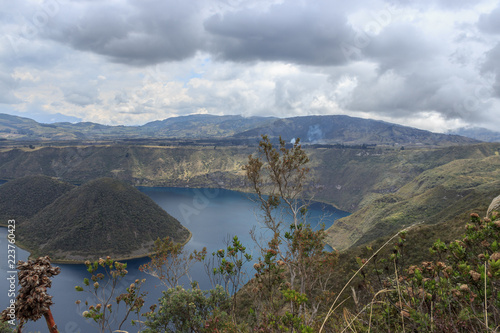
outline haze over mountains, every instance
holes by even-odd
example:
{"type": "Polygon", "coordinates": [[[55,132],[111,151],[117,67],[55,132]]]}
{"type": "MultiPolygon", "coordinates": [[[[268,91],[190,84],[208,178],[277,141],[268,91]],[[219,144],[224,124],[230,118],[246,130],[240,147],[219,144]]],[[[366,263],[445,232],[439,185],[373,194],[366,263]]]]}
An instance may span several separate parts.
{"type": "Polygon", "coordinates": [[[141,126],[109,126],[86,122],[73,124],[65,122],[61,123],[45,124],[39,123],[31,119],[4,114],[0,114],[0,138],[10,140],[29,140],[36,141],[59,140],[97,140],[153,138],[205,139],[209,138],[246,140],[259,139],[261,134],[267,134],[273,137],[282,136],[287,142],[300,137],[303,143],[338,144],[371,144],[434,145],[466,144],[477,142],[476,140],[456,135],[440,134],[385,122],[339,115],[325,116],[309,116],[288,118],[227,116],[195,115],[172,118],[151,122],[141,126]]]}
{"type": "Polygon", "coordinates": [[[470,127],[468,128],[464,127],[453,130],[449,131],[448,134],[454,134],[464,136],[478,140],[488,142],[500,142],[500,132],[496,131],[492,131],[485,128],[475,127],[470,127]]]}

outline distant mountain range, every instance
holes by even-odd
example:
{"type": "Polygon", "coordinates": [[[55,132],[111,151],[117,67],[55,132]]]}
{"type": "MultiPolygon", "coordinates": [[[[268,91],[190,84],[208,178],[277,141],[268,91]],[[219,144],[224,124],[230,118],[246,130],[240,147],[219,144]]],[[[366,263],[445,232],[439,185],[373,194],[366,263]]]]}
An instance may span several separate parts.
{"type": "Polygon", "coordinates": [[[449,134],[454,134],[464,136],[478,140],[488,142],[500,142],[500,132],[496,131],[492,131],[484,128],[474,127],[468,128],[465,127],[449,131],[448,135],[449,134]]]}
{"type": "Polygon", "coordinates": [[[410,145],[431,145],[435,146],[476,143],[477,140],[457,135],[447,134],[440,134],[385,122],[339,115],[323,116],[310,116],[287,118],[259,117],[245,117],[234,115],[223,116],[205,115],[194,115],[171,118],[160,121],[154,121],[141,126],[110,126],[87,122],[83,122],[74,124],[65,122],[61,123],[45,124],[39,123],[31,119],[4,114],[0,114],[0,139],[5,140],[39,141],[72,140],[82,141],[127,139],[160,139],[164,138],[195,139],[236,139],[241,140],[259,138],[263,134],[276,138],[280,136],[290,143],[297,138],[301,138],[303,143],[316,144],[338,144],[357,145],[361,144],[410,145]]]}

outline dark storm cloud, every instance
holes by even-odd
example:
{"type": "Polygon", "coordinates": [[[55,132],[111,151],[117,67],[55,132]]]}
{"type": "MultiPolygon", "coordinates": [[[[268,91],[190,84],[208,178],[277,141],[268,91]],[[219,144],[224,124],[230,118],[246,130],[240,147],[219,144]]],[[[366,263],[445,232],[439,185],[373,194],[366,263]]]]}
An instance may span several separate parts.
{"type": "Polygon", "coordinates": [[[486,60],[482,67],[482,74],[493,74],[495,77],[495,81],[493,85],[494,94],[498,97],[500,97],[500,42],[495,47],[486,53],[486,60]]]}
{"type": "Polygon", "coordinates": [[[399,24],[393,23],[385,28],[380,34],[372,38],[368,36],[367,45],[363,52],[368,58],[373,60],[378,63],[379,69],[382,72],[392,69],[401,70],[415,69],[415,65],[432,57],[437,52],[437,48],[435,44],[429,40],[425,38],[421,31],[417,30],[414,26],[407,24],[399,24]]]}
{"type": "Polygon", "coordinates": [[[488,14],[483,14],[479,17],[478,24],[479,29],[484,32],[492,34],[500,34],[500,5],[488,14]]]}
{"type": "Polygon", "coordinates": [[[287,61],[301,64],[318,65],[334,65],[345,64],[347,60],[339,47],[342,41],[348,38],[353,32],[340,5],[332,1],[312,1],[304,2],[286,1],[282,3],[270,6],[266,11],[255,9],[245,9],[238,11],[215,15],[206,20],[205,25],[206,31],[214,36],[209,50],[223,59],[235,61],[252,61],[256,60],[271,61],[287,61]]]}
{"type": "Polygon", "coordinates": [[[200,8],[199,1],[137,1],[125,3],[87,2],[84,6],[80,6],[76,3],[61,6],[61,13],[44,30],[44,36],[79,50],[88,51],[109,57],[112,61],[134,65],[145,65],[168,61],[182,60],[193,55],[202,46],[201,29],[201,20],[198,16],[200,8]]]}

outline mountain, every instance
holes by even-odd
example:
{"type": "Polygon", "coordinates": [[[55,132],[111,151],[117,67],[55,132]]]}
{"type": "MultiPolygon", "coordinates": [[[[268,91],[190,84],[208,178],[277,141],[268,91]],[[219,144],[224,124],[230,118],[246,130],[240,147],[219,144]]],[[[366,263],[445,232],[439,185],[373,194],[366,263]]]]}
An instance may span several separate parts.
{"type": "Polygon", "coordinates": [[[216,116],[215,115],[194,115],[169,118],[164,120],[151,122],[141,126],[141,129],[146,130],[154,136],[184,138],[197,138],[220,137],[227,137],[246,130],[269,123],[269,122],[277,118],[269,117],[249,117],[247,118],[237,115],[216,116]]]}
{"type": "Polygon", "coordinates": [[[288,142],[298,137],[305,143],[336,143],[352,145],[357,144],[374,144],[389,145],[393,144],[406,145],[439,145],[466,144],[478,141],[454,135],[439,134],[413,128],[380,121],[352,117],[341,115],[333,115],[329,116],[311,116],[277,119],[263,126],[254,128],[235,135],[237,137],[258,137],[262,134],[266,134],[272,137],[280,136],[288,142]]]}
{"type": "Polygon", "coordinates": [[[0,220],[2,224],[6,224],[6,220],[15,219],[17,223],[22,223],[33,216],[62,195],[73,189],[75,186],[48,176],[38,175],[33,175],[20,178],[10,181],[0,187],[0,220]]]}
{"type": "Polygon", "coordinates": [[[500,157],[497,151],[496,155],[463,159],[457,159],[443,165],[426,170],[420,174],[393,193],[377,196],[366,197],[360,208],[350,216],[338,220],[328,231],[327,243],[339,249],[365,244],[378,238],[392,234],[406,227],[417,224],[437,224],[447,222],[468,211],[480,208],[485,212],[487,207],[482,207],[498,195],[500,187],[500,157]]]}
{"type": "MultiPolygon", "coordinates": [[[[315,200],[326,202],[354,214],[337,222],[329,232],[328,242],[338,248],[345,248],[390,233],[401,227],[416,223],[438,223],[462,213],[466,209],[478,208],[479,200],[485,200],[497,194],[498,164],[500,143],[483,143],[472,145],[404,149],[389,147],[361,148],[304,146],[311,161],[309,165],[316,189],[315,200]]],[[[134,185],[153,186],[203,187],[222,188],[244,191],[252,191],[241,167],[248,161],[248,155],[256,153],[256,147],[161,147],[130,145],[48,147],[32,150],[11,149],[0,151],[0,179],[12,179],[39,173],[77,183],[84,183],[100,177],[113,177],[134,185]]]]}
{"type": "Polygon", "coordinates": [[[477,140],[454,135],[439,134],[404,126],[378,121],[339,115],[323,116],[312,116],[288,118],[257,117],[198,115],[176,117],[148,123],[142,126],[109,126],[85,122],[75,124],[69,123],[40,124],[30,119],[0,114],[0,138],[8,140],[32,140],[36,141],[63,140],[77,140],[82,141],[128,139],[154,139],[169,138],[192,139],[211,139],[232,138],[242,140],[259,139],[262,134],[266,134],[273,138],[280,136],[287,141],[291,141],[295,138],[301,138],[303,143],[312,144],[335,144],[358,145],[366,144],[389,145],[410,145],[415,146],[424,145],[441,146],[461,144],[477,143],[477,140]]]}
{"type": "Polygon", "coordinates": [[[97,140],[122,139],[153,138],[197,138],[228,137],[236,133],[258,126],[275,119],[264,117],[245,117],[233,115],[225,116],[197,115],[174,117],[159,121],[154,121],[141,126],[109,126],[88,122],[72,123],[66,122],[47,124],[42,124],[30,119],[0,113],[0,138],[11,140],[31,140],[35,141],[44,140],[82,140],[86,141],[97,140]]]}
{"type": "Polygon", "coordinates": [[[155,239],[169,236],[177,242],[185,242],[190,236],[190,232],[175,219],[158,206],[153,200],[133,187],[115,179],[107,178],[101,178],[89,182],[68,192],[56,200],[19,227],[16,231],[19,242],[29,250],[33,256],[50,255],[55,261],[96,259],[107,255],[117,258],[128,258],[148,255],[155,239]]]}
{"type": "MultiPolygon", "coordinates": [[[[12,149],[0,151],[0,179],[14,179],[33,174],[41,174],[62,179],[74,183],[83,183],[102,177],[113,177],[132,185],[176,187],[202,187],[223,188],[244,191],[250,191],[246,177],[241,167],[248,161],[248,156],[256,152],[257,147],[253,146],[200,147],[170,147],[130,145],[80,146],[44,147],[37,149],[12,149]]],[[[360,208],[367,201],[398,190],[423,172],[460,159],[479,159],[492,156],[500,150],[500,143],[482,143],[473,145],[424,148],[401,149],[391,147],[359,148],[334,147],[326,148],[311,146],[304,146],[311,160],[310,164],[311,172],[318,190],[315,199],[333,204],[342,210],[353,212],[360,208]]]]}
{"type": "Polygon", "coordinates": [[[463,136],[487,142],[500,142],[500,132],[496,131],[492,131],[484,128],[474,127],[464,127],[450,131],[449,132],[450,134],[454,134],[463,136]]]}

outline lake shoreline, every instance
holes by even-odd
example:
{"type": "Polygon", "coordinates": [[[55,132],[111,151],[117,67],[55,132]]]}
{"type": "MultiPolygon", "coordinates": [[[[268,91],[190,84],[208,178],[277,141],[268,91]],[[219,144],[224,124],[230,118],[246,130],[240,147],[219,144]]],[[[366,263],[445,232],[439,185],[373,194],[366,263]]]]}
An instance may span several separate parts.
{"type": "MultiPolygon", "coordinates": [[[[66,259],[68,260],[60,259],[51,259],[51,263],[58,264],[66,264],[71,265],[84,264],[87,260],[92,261],[98,260],[96,259],[92,260],[88,259],[82,260],[76,260],[66,259]]],[[[154,252],[150,252],[143,255],[128,256],[126,257],[110,258],[116,261],[125,261],[144,258],[154,254],[154,252]]],[[[26,246],[20,242],[16,240],[15,245],[20,248],[30,253],[28,260],[32,260],[37,259],[32,257],[32,251],[26,246]]],[[[188,230],[189,234],[188,238],[183,242],[182,241],[182,246],[184,246],[191,240],[193,235],[191,231],[186,228],[188,230]]],[[[0,224],[0,228],[7,228],[7,225],[0,224]]]]}

